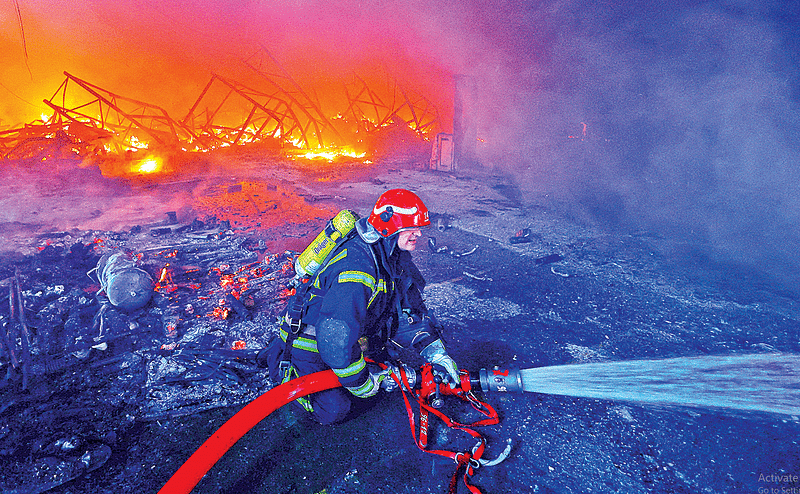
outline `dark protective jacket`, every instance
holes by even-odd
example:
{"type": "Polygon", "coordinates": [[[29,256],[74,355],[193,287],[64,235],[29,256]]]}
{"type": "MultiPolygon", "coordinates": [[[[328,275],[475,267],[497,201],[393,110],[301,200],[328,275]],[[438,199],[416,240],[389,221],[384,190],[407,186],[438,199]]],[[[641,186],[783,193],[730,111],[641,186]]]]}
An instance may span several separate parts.
{"type": "Polygon", "coordinates": [[[371,342],[370,348],[388,344],[419,348],[434,340],[433,331],[419,330],[420,324],[413,324],[418,328],[408,331],[409,321],[423,321],[427,312],[422,297],[425,282],[409,253],[396,247],[396,237],[385,238],[377,236],[354,235],[337,248],[330,260],[320,271],[307,292],[302,314],[302,324],[314,327],[314,334],[304,333],[293,346],[311,351],[317,350],[323,362],[337,374],[342,385],[358,396],[363,387],[372,385],[359,339],[367,338],[371,342]]]}

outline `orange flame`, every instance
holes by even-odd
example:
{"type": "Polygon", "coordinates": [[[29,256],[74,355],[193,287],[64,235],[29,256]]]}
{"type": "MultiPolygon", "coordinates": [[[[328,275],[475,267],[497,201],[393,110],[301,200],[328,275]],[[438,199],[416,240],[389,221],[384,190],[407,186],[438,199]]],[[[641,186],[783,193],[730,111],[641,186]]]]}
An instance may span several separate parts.
{"type": "Polygon", "coordinates": [[[173,281],[172,275],[170,269],[169,270],[170,264],[168,263],[161,269],[160,273],[159,278],[154,289],[159,292],[170,293],[176,291],[178,287],[173,281]]]}

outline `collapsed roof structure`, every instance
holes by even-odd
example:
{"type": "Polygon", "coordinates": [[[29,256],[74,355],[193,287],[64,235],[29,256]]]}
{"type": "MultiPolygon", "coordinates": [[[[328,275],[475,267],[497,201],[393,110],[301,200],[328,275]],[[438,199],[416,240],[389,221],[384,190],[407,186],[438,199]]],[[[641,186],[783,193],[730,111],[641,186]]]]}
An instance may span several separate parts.
{"type": "Polygon", "coordinates": [[[52,96],[44,101],[54,114],[18,128],[0,131],[0,159],[41,162],[52,158],[120,156],[143,149],[157,149],[163,152],[204,152],[227,147],[258,143],[285,150],[328,151],[328,156],[344,155],[363,158],[368,150],[369,136],[391,127],[406,129],[425,141],[441,129],[439,111],[431,101],[394,81],[381,88],[370,87],[364,79],[354,74],[352,82],[344,86],[347,107],[334,112],[326,112],[320,103],[299,85],[267,50],[263,49],[255,55],[241,62],[249,75],[248,84],[214,73],[184,117],[175,119],[162,107],[121,95],[64,71],[65,79],[52,96]]]}

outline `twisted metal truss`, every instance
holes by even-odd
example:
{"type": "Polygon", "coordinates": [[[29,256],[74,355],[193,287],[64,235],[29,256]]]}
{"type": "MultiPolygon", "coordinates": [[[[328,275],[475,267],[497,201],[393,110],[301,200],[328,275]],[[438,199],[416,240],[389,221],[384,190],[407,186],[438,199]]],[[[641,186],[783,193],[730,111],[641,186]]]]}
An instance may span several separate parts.
{"type": "Polygon", "coordinates": [[[413,93],[393,81],[382,91],[376,91],[357,75],[344,88],[348,103],[348,108],[333,120],[325,116],[319,103],[298,84],[264,47],[242,63],[249,69],[251,87],[214,73],[185,117],[176,121],[161,107],[116,94],[65,72],[66,78],[51,98],[43,101],[54,113],[47,121],[36,121],[21,128],[0,131],[0,158],[12,159],[31,158],[43,160],[53,156],[99,154],[113,152],[120,154],[132,149],[157,148],[167,150],[202,151],[271,140],[281,148],[288,144],[294,148],[315,149],[347,144],[342,136],[354,122],[358,130],[368,134],[392,125],[407,126],[425,140],[440,126],[437,107],[426,98],[413,93]]]}
{"type": "Polygon", "coordinates": [[[119,95],[64,72],[66,78],[52,97],[43,101],[54,111],[52,122],[66,125],[75,124],[108,132],[114,136],[113,145],[123,149],[147,147],[141,143],[151,143],[163,148],[183,148],[197,141],[197,135],[190,129],[185,127],[170,117],[166,111],[161,107],[119,95]]]}
{"type": "Polygon", "coordinates": [[[268,93],[248,87],[238,82],[229,80],[219,75],[214,74],[188,113],[179,123],[184,127],[190,129],[195,133],[205,149],[232,146],[272,139],[280,141],[290,141],[303,147],[311,147],[306,127],[295,111],[297,107],[290,100],[284,99],[279,91],[268,93]]]}
{"type": "Polygon", "coordinates": [[[290,140],[297,142],[299,137],[300,146],[307,149],[322,148],[338,140],[342,140],[338,130],[323,112],[319,103],[306,92],[267,49],[262,45],[258,51],[242,62],[258,77],[260,83],[274,94],[280,96],[292,110],[295,120],[298,136],[293,135],[290,140]]]}
{"type": "Polygon", "coordinates": [[[369,87],[365,81],[357,75],[353,75],[353,81],[345,85],[345,90],[348,100],[348,107],[344,115],[352,118],[356,121],[360,131],[370,132],[391,125],[400,125],[407,126],[425,140],[441,126],[437,107],[430,100],[407,89],[402,87],[393,80],[385,91],[379,92],[369,87]]]}

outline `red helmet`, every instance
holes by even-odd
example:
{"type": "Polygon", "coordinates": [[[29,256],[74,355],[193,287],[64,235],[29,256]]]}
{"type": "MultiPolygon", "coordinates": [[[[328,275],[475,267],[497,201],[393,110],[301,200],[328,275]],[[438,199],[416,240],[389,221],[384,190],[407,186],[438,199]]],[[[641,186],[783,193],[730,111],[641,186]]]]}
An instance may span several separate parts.
{"type": "Polygon", "coordinates": [[[378,199],[367,221],[384,237],[388,237],[404,229],[426,226],[430,224],[428,209],[417,195],[410,191],[403,189],[393,189],[383,193],[378,199]]]}

